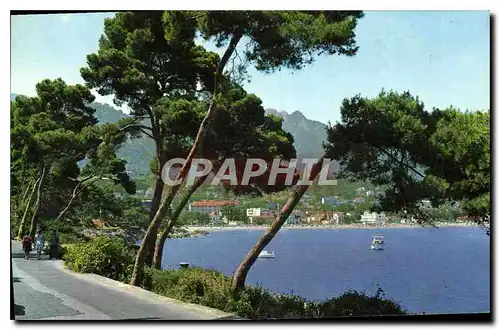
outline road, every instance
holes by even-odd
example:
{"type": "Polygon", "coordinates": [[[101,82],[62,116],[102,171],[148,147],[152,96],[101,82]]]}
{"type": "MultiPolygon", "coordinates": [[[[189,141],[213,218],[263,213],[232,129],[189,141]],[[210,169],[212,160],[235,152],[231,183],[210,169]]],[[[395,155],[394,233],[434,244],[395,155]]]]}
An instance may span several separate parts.
{"type": "Polygon", "coordinates": [[[59,260],[49,260],[47,256],[42,256],[42,260],[36,260],[33,253],[29,260],[25,260],[19,243],[15,242],[12,245],[12,258],[14,294],[14,300],[18,313],[25,315],[16,315],[16,320],[125,320],[129,319],[140,320],[191,320],[236,319],[227,313],[197,305],[187,304],[163,297],[142,289],[134,287],[91,274],[77,274],[67,270],[59,260]]]}

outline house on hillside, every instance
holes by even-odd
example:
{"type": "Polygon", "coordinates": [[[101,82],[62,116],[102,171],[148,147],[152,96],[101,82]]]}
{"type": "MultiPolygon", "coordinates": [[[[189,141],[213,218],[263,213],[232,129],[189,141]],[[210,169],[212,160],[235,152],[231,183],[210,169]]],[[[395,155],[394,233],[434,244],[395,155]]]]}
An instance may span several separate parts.
{"type": "Polygon", "coordinates": [[[277,217],[273,214],[262,214],[258,216],[253,216],[249,217],[249,221],[251,225],[270,225],[276,218],[277,217]]]}
{"type": "Polygon", "coordinates": [[[345,215],[345,213],[341,212],[332,212],[332,222],[335,224],[340,224],[344,221],[345,215]]]}
{"type": "Polygon", "coordinates": [[[361,215],[360,223],[361,222],[366,225],[378,225],[385,224],[387,220],[387,216],[383,213],[379,213],[366,211],[361,215]]]}
{"type": "Polygon", "coordinates": [[[331,224],[333,219],[333,212],[325,211],[315,211],[317,212],[310,213],[307,217],[307,223],[310,224],[314,224],[318,225],[319,224],[331,224]]]}
{"type": "Polygon", "coordinates": [[[221,215],[220,211],[213,211],[208,213],[209,219],[210,219],[209,222],[211,225],[220,225],[225,222],[224,221],[223,217],[221,215]]]}
{"type": "Polygon", "coordinates": [[[144,209],[149,211],[151,208],[152,204],[152,200],[149,199],[145,199],[141,201],[141,204],[144,209]]]}
{"type": "Polygon", "coordinates": [[[266,207],[268,209],[272,210],[276,210],[278,208],[278,204],[274,202],[269,202],[266,207]]]}
{"type": "Polygon", "coordinates": [[[357,188],[356,191],[357,194],[360,195],[364,194],[366,190],[364,186],[357,188]]]}
{"type": "Polygon", "coordinates": [[[365,202],[365,198],[362,196],[356,196],[353,201],[354,204],[361,204],[365,202]]]}
{"type": "Polygon", "coordinates": [[[419,205],[421,209],[430,209],[432,208],[432,204],[430,200],[426,199],[424,199],[420,201],[419,205]]]}
{"type": "Polygon", "coordinates": [[[232,205],[236,206],[240,205],[240,201],[218,200],[200,200],[202,201],[197,201],[190,203],[188,208],[189,212],[193,212],[206,213],[208,214],[212,212],[219,212],[223,207],[232,205]]]}
{"type": "Polygon", "coordinates": [[[326,205],[335,206],[339,204],[339,201],[337,196],[325,196],[327,197],[322,197],[321,202],[321,204],[326,205]]]}

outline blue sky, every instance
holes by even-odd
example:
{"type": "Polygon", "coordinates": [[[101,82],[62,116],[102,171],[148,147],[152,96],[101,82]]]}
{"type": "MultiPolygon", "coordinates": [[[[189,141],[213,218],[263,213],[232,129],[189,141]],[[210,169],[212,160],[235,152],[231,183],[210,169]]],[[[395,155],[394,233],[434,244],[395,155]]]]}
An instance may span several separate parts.
{"type": "MultiPolygon", "coordinates": [[[[490,37],[489,13],[484,11],[370,11],[361,19],[356,31],[359,51],[355,57],[322,56],[312,65],[300,71],[292,72],[285,70],[268,75],[250,69],[251,81],[244,86],[247,90],[259,96],[263,101],[264,107],[291,112],[299,110],[308,118],[324,122],[340,120],[339,106],[343,98],[360,94],[364,96],[376,96],[381,89],[410,90],[412,94],[418,95],[427,107],[445,107],[452,105],[463,110],[489,109],[490,105],[490,37]]],[[[78,70],[85,65],[86,55],[97,50],[98,40],[102,33],[104,17],[113,17],[112,13],[82,14],[15,16],[11,17],[11,93],[34,95],[36,83],[43,79],[60,77],[70,84],[83,83],[78,70]]],[[[112,103],[112,97],[101,97],[96,95],[99,102],[112,103]]],[[[215,50],[209,43],[206,47],[215,50]]]]}

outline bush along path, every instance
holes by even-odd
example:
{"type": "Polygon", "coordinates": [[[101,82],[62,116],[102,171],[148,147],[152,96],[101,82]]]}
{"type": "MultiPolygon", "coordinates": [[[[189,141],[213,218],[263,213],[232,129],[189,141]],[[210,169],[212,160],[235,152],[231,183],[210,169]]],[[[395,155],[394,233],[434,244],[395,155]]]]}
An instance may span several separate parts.
{"type": "MultiPolygon", "coordinates": [[[[147,267],[141,287],[154,293],[181,301],[210,307],[248,319],[275,319],[348,317],[390,315],[403,315],[408,313],[399,304],[385,298],[380,288],[375,295],[371,296],[355,291],[349,291],[338,297],[321,301],[310,301],[298,296],[286,294],[275,294],[259,286],[246,286],[242,292],[237,298],[233,297],[231,287],[232,279],[217,271],[198,268],[190,268],[175,270],[159,270],[147,267]]],[[[134,252],[121,238],[98,237],[92,241],[68,246],[63,258],[68,268],[77,272],[98,274],[112,279],[128,283],[133,270],[134,252]]]]}

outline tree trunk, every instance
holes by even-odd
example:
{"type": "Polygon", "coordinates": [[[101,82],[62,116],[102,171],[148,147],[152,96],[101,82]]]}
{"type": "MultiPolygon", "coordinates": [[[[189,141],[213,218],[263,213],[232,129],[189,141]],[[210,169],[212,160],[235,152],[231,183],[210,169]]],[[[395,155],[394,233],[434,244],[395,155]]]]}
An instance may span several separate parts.
{"type": "Polygon", "coordinates": [[[198,178],[197,180],[184,196],[175,210],[170,219],[166,228],[162,233],[160,238],[157,242],[155,246],[154,255],[153,266],[157,269],[161,269],[161,262],[163,254],[164,245],[168,236],[173,228],[176,224],[180,214],[188,202],[192,195],[202,184],[209,175],[202,177],[198,178]]]}
{"type": "Polygon", "coordinates": [[[217,93],[218,79],[222,74],[225,66],[235,50],[238,43],[242,36],[242,32],[234,34],[224,54],[219,62],[215,75],[215,80],[214,89],[211,102],[207,113],[202,121],[194,142],[189,154],[175,180],[181,180],[180,184],[171,187],[167,195],[161,203],[159,208],[150,224],[137,254],[133,273],[131,279],[131,285],[141,285],[145,260],[149,248],[149,244],[155,244],[157,237],[157,230],[166,212],[170,207],[171,203],[179,189],[181,184],[183,183],[194,158],[198,152],[203,143],[204,137],[211,121],[218,108],[214,106],[217,93]]]}
{"type": "Polygon", "coordinates": [[[30,187],[33,182],[33,179],[31,179],[28,184],[22,198],[23,202],[25,200],[28,193],[30,187]]]}
{"type": "Polygon", "coordinates": [[[162,202],[157,212],[149,226],[138,251],[136,257],[133,273],[131,279],[131,285],[139,286],[142,282],[145,262],[148,246],[146,242],[149,242],[153,239],[157,239],[152,234],[157,227],[161,222],[161,220],[165,215],[168,209],[165,205],[170,205],[171,202],[174,196],[173,194],[169,194],[162,202]]]}
{"type": "Polygon", "coordinates": [[[29,210],[31,202],[31,200],[36,189],[37,185],[40,180],[40,176],[34,183],[30,194],[28,200],[23,216],[21,220],[18,232],[18,238],[22,238],[24,229],[25,222],[28,210],[29,210]]]}
{"type": "MultiPolygon", "coordinates": [[[[308,185],[299,185],[294,188],[294,191],[281,210],[273,223],[266,233],[262,236],[241,263],[234,274],[232,286],[233,294],[236,298],[239,295],[244,287],[247,275],[250,269],[262,251],[271,241],[285,222],[295,207],[309,187],[308,185]]],[[[311,171],[310,180],[314,180],[321,170],[324,156],[313,166],[311,171]]]]}
{"type": "Polygon", "coordinates": [[[83,185],[85,181],[91,179],[92,177],[87,178],[89,179],[83,180],[74,188],[71,199],[69,201],[66,206],[59,214],[55,220],[60,220],[65,213],[67,212],[74,201],[84,189],[93,183],[102,178],[97,177],[96,179],[95,176],[91,182],[86,186],[83,185]]]}
{"type": "MultiPolygon", "coordinates": [[[[160,204],[163,191],[165,185],[160,175],[156,180],[155,188],[151,205],[150,216],[150,223],[153,220],[155,215],[158,210],[160,204]]],[[[153,230],[152,236],[154,240],[152,238],[151,242],[147,242],[147,246],[146,265],[151,267],[153,263],[153,259],[155,252],[155,243],[157,236],[158,232],[159,224],[153,230]]],[[[161,172],[161,163],[160,165],[160,174],[161,172]]]]}
{"type": "Polygon", "coordinates": [[[29,233],[32,238],[35,234],[36,226],[36,219],[38,211],[40,200],[41,192],[41,188],[45,174],[45,165],[42,170],[42,172],[39,183],[38,182],[37,195],[37,199],[34,206],[33,211],[31,222],[30,230],[29,233]]]}

